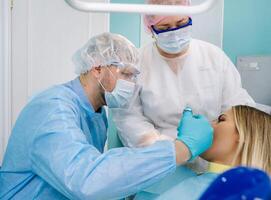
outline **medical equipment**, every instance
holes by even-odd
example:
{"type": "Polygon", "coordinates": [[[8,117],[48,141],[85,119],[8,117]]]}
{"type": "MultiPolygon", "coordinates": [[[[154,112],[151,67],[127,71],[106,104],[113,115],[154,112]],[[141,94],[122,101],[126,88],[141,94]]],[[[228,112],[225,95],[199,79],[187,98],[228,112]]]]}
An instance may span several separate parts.
{"type": "Polygon", "coordinates": [[[146,14],[169,15],[188,15],[199,14],[205,12],[211,8],[215,4],[215,0],[207,0],[204,2],[198,5],[192,6],[187,7],[187,6],[157,5],[135,4],[129,4],[107,3],[97,3],[89,2],[78,0],[64,0],[72,7],[80,11],[87,12],[116,12],[137,13],[146,14]]]}
{"type": "Polygon", "coordinates": [[[192,112],[192,109],[190,107],[186,107],[184,110],[184,112],[192,112]]]}

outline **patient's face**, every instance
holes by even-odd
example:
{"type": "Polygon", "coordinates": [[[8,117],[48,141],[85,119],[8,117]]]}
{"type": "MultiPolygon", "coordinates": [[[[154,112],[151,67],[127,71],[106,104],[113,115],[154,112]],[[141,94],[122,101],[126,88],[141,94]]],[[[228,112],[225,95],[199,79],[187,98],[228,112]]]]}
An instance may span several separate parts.
{"type": "Polygon", "coordinates": [[[231,163],[232,159],[235,154],[238,145],[239,135],[234,122],[233,114],[232,110],[230,110],[226,112],[219,116],[217,120],[213,121],[212,125],[214,129],[214,136],[213,145],[205,152],[200,156],[208,161],[226,163],[231,163]]]}

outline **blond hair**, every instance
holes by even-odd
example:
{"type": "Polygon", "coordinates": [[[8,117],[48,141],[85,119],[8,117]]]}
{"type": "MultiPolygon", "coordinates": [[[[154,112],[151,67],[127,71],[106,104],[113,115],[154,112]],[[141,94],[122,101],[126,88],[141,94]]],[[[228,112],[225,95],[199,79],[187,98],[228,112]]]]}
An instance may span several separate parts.
{"type": "Polygon", "coordinates": [[[240,105],[232,108],[233,112],[235,124],[237,129],[239,133],[239,142],[237,150],[236,155],[233,162],[235,164],[259,168],[267,172],[267,173],[271,174],[271,115],[256,109],[252,107],[240,105]]]}

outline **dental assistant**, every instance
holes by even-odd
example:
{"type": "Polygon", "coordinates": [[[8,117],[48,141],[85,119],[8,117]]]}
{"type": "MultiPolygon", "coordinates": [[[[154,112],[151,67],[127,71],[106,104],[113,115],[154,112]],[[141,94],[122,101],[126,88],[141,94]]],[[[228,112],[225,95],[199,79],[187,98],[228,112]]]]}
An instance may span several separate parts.
{"type": "MultiPolygon", "coordinates": [[[[146,29],[153,38],[153,42],[142,48],[140,62],[141,71],[137,83],[142,87],[136,95],[136,99],[129,110],[119,109],[112,109],[113,114],[119,136],[124,145],[130,147],[136,147],[147,146],[159,140],[174,140],[178,134],[177,127],[185,107],[188,106],[196,113],[205,115],[210,121],[216,118],[222,112],[228,109],[232,106],[242,104],[254,104],[254,102],[245,89],[242,88],[240,76],[234,65],[221,49],[209,43],[199,40],[191,38],[191,34],[193,21],[191,17],[187,16],[167,16],[145,15],[144,20],[146,29]]],[[[148,0],[148,4],[177,5],[190,6],[190,0],[148,0]]]]}
{"type": "Polygon", "coordinates": [[[213,138],[213,130],[206,119],[191,117],[183,121],[187,126],[181,129],[182,137],[174,142],[168,141],[161,141],[149,147],[136,149],[124,148],[115,149],[104,152],[106,139],[107,123],[106,114],[103,106],[106,105],[111,108],[127,107],[134,91],[138,65],[138,55],[137,50],[132,43],[120,35],[104,33],[90,39],[88,43],[75,54],[74,59],[77,69],[78,77],[70,82],[52,87],[37,95],[24,107],[17,120],[11,134],[0,173],[0,200],[15,199],[80,199],[99,200],[118,199],[135,193],[147,187],[173,172],[178,164],[182,164],[202,153],[211,146],[213,138]],[[200,125],[201,130],[197,131],[190,130],[195,124],[200,125]]]}

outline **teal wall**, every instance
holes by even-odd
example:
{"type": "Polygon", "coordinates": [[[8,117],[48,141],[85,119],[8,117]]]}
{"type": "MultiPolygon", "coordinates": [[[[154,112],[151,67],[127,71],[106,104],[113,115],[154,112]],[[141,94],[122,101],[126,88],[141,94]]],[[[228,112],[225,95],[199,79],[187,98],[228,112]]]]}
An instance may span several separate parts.
{"type": "Polygon", "coordinates": [[[225,0],[224,31],[224,37],[223,46],[224,50],[234,63],[236,63],[236,57],[244,55],[262,55],[271,54],[271,0],[225,0]]]}
{"type": "MultiPolygon", "coordinates": [[[[130,40],[138,47],[140,46],[140,34],[141,36],[140,30],[141,22],[140,15],[138,14],[133,14],[117,13],[113,13],[111,14],[110,15],[110,32],[115,33],[119,33],[125,36],[130,40]]],[[[145,1],[143,0],[111,0],[111,3],[142,3],[145,1]]]]}
{"type": "MultiPolygon", "coordinates": [[[[258,1],[254,0],[225,0],[224,30],[223,49],[235,64],[236,62],[236,57],[246,55],[262,55],[271,54],[271,0],[262,0],[258,1]]],[[[110,31],[114,33],[118,33],[122,34],[132,41],[135,45],[139,47],[140,43],[140,22],[140,15],[136,14],[125,14],[115,13],[111,14],[110,31]]],[[[145,0],[111,0],[112,3],[143,3],[145,0]]]]}

